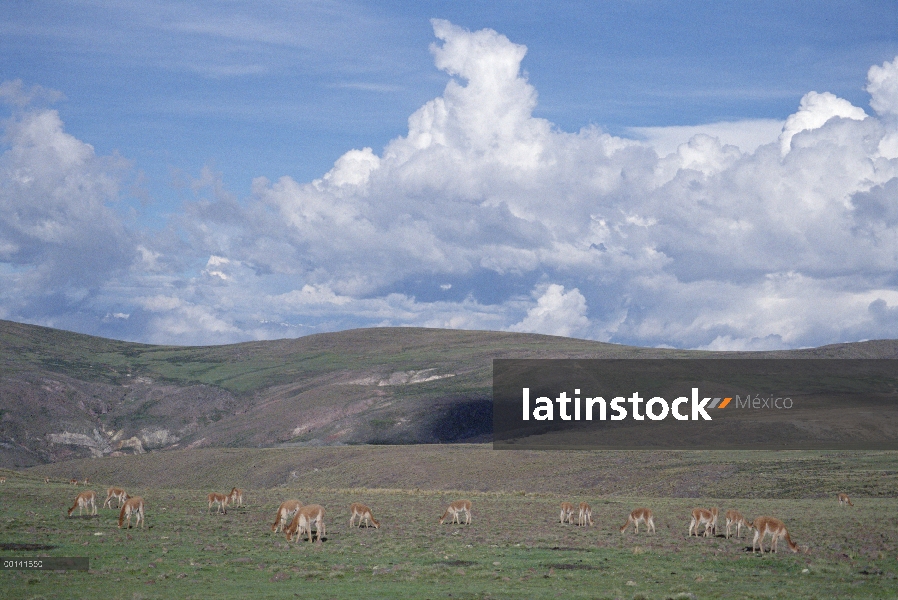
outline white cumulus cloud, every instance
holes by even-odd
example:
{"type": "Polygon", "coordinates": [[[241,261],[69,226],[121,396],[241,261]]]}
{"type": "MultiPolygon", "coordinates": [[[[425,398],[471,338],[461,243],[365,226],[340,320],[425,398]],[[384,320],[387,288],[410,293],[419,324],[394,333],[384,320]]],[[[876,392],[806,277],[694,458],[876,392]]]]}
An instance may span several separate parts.
{"type": "Polygon", "coordinates": [[[865,89],[871,96],[870,106],[880,115],[898,115],[898,56],[893,61],[871,66],[868,72],[868,83],[865,89]]]}
{"type": "Polygon", "coordinates": [[[832,118],[837,117],[862,120],[868,116],[861,108],[853,106],[851,103],[828,92],[821,93],[809,92],[801,100],[798,112],[789,116],[784,125],[780,138],[781,150],[784,155],[790,150],[792,138],[798,133],[819,128],[832,118]]]}
{"type": "Polygon", "coordinates": [[[312,181],[255,179],[250,197],[235,199],[209,169],[192,186],[198,197],[173,216],[166,230],[152,233],[125,227],[125,214],[114,207],[121,185],[120,164],[64,132],[57,112],[25,109],[5,125],[8,148],[0,159],[0,315],[50,323],[78,311],[137,340],[200,343],[276,337],[368,325],[412,325],[542,332],[642,345],[731,349],[787,348],[898,335],[898,110],[898,59],[869,69],[872,115],[829,93],[810,92],[795,100],[796,112],[785,119],[631,131],[638,140],[613,136],[592,125],[570,133],[533,114],[539,95],[520,67],[527,48],[492,30],[469,31],[446,21],[434,20],[433,62],[451,78],[442,93],[409,116],[407,129],[378,151],[369,147],[348,150],[327,173],[312,181]],[[41,304],[34,290],[66,289],[66,299],[41,304]]]}
{"type": "Polygon", "coordinates": [[[586,299],[576,288],[566,293],[563,285],[551,284],[545,288],[543,292],[537,299],[536,306],[529,309],[525,318],[520,322],[513,325],[508,329],[512,331],[539,333],[562,336],[575,336],[584,332],[590,325],[590,320],[586,317],[587,309],[586,299]]]}
{"type": "Polygon", "coordinates": [[[83,301],[112,278],[125,275],[134,255],[134,236],[125,228],[122,218],[113,206],[117,202],[123,174],[128,167],[121,159],[97,156],[91,146],[66,133],[58,113],[49,109],[18,110],[4,124],[4,149],[0,157],[0,298],[10,318],[25,316],[44,323],[56,323],[55,317],[83,301]]]}

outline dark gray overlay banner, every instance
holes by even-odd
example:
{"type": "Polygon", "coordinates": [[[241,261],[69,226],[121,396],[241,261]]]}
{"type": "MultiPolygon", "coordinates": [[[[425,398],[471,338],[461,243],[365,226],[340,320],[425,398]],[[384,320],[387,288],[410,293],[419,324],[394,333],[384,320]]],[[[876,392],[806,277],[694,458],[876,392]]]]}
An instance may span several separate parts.
{"type": "Polygon", "coordinates": [[[810,449],[898,450],[898,360],[888,359],[701,359],[697,360],[651,359],[640,360],[622,359],[506,360],[493,360],[493,433],[495,449],[810,449]]]}

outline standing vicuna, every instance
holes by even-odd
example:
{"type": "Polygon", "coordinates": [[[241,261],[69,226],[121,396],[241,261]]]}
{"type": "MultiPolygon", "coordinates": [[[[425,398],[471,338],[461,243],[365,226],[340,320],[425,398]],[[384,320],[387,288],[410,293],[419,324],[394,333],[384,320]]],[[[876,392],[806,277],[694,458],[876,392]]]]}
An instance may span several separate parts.
{"type": "Polygon", "coordinates": [[[213,505],[218,504],[217,512],[227,514],[227,507],[229,503],[230,495],[213,492],[208,494],[207,498],[208,502],[209,512],[211,512],[213,505]]]}
{"type": "Polygon", "coordinates": [[[850,505],[848,506],[853,506],[853,504],[850,499],[848,495],[844,493],[840,493],[838,496],[839,505],[841,506],[845,504],[850,505]]]}

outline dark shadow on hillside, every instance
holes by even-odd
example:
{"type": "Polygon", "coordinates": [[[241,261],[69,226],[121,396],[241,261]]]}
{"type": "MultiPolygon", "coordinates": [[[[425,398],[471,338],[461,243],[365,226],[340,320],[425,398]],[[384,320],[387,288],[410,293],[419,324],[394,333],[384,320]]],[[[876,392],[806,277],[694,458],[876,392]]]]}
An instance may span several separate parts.
{"type": "Polygon", "coordinates": [[[437,409],[437,414],[431,423],[430,430],[430,437],[437,443],[457,443],[461,442],[478,443],[492,442],[493,412],[493,404],[491,399],[485,398],[477,398],[458,401],[446,404],[437,409]]]}

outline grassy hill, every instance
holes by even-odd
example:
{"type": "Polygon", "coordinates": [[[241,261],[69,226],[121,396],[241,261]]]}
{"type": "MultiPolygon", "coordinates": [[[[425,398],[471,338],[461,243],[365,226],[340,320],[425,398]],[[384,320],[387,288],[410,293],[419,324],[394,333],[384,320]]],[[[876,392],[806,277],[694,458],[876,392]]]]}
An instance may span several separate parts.
{"type": "MultiPolygon", "coordinates": [[[[869,526],[895,511],[898,485],[895,452],[791,451],[498,451],[483,443],[433,443],[483,440],[488,434],[492,358],[707,357],[721,354],[636,348],[546,336],[421,329],[365,329],[290,340],[192,348],[132,344],[0,321],[0,467],[35,466],[17,471],[0,468],[4,509],[0,548],[10,556],[90,557],[90,571],[5,571],[3,587],[17,597],[132,597],[285,596],[298,595],[348,597],[559,598],[896,597],[896,528],[869,526]],[[781,517],[806,553],[753,554],[749,538],[686,537],[689,515],[695,505],[741,509],[750,519],[763,514],[781,517]],[[118,511],[101,508],[98,516],[64,517],[80,487],[66,482],[89,477],[93,491],[117,484],[147,500],[147,529],[116,528],[118,511]],[[293,497],[326,506],[327,532],[323,543],[289,543],[269,530],[278,503],[293,497]],[[591,502],[596,527],[578,527],[557,522],[560,501],[591,502]],[[244,487],[248,506],[209,515],[206,493],[244,487]],[[637,505],[654,509],[658,532],[619,533],[626,514],[637,505]],[[436,524],[448,502],[464,497],[473,500],[473,525],[436,524]],[[347,528],[349,502],[369,503],[381,528],[347,528]],[[834,497],[839,491],[852,495],[854,507],[840,507],[834,497]]],[[[879,341],[786,352],[726,355],[755,357],[888,358],[898,356],[898,341],[879,341]]]]}
{"type": "MultiPolygon", "coordinates": [[[[415,328],[374,328],[315,335],[294,339],[202,347],[155,346],[117,341],[0,320],[0,467],[23,467],[69,459],[207,447],[255,448],[352,444],[402,444],[488,441],[490,432],[491,361],[496,358],[663,358],[712,356],[716,353],[639,348],[543,335],[415,328]]],[[[886,340],[786,352],[732,354],[728,356],[781,357],[879,358],[898,356],[898,341],[886,340]]]]}

